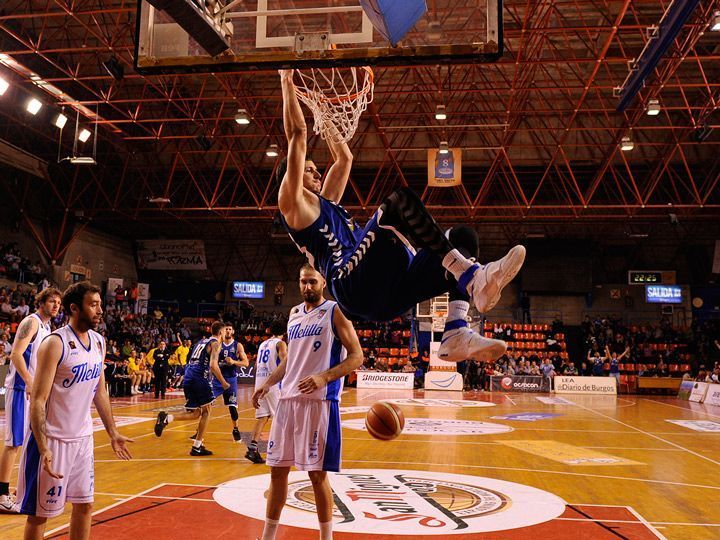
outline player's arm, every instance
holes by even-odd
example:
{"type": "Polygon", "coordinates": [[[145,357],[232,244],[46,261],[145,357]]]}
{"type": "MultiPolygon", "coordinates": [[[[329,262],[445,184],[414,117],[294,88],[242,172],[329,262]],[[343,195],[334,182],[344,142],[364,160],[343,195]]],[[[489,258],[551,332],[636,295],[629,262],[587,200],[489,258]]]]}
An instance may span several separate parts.
{"type": "Polygon", "coordinates": [[[327,199],[331,200],[336,203],[339,203],[346,188],[352,166],[353,156],[346,142],[339,143],[332,140],[333,132],[337,132],[336,128],[330,124],[325,126],[330,131],[330,135],[326,140],[329,149],[333,158],[334,162],[327,172],[321,195],[327,199]]]}
{"type": "Polygon", "coordinates": [[[238,348],[237,353],[240,360],[238,361],[233,361],[233,364],[238,366],[245,367],[249,367],[249,360],[246,354],[242,345],[238,344],[238,348]]]}
{"type": "Polygon", "coordinates": [[[35,378],[30,399],[30,419],[33,436],[37,443],[39,453],[42,457],[42,467],[52,478],[60,478],[64,477],[53,469],[53,456],[48,447],[46,431],[46,407],[55,374],[63,353],[63,346],[60,337],[52,334],[42,342],[38,350],[35,378]]]}
{"type": "Polygon", "coordinates": [[[360,367],[363,362],[363,352],[356,332],[352,324],[339,309],[335,309],[333,315],[333,324],[336,333],[347,353],[345,360],[325,371],[321,373],[309,376],[299,382],[298,388],[303,393],[309,394],[333,381],[341,378],[360,367]]]}
{"type": "Polygon", "coordinates": [[[99,381],[93,401],[94,405],[109,436],[113,450],[118,457],[124,460],[128,460],[132,457],[130,452],[126,445],[127,442],[134,442],[133,440],[122,435],[118,431],[114,419],[106,386],[105,379],[104,370],[101,369],[99,381]]]}
{"type": "Polygon", "coordinates": [[[32,392],[33,378],[26,365],[23,355],[37,332],[39,327],[36,317],[25,317],[18,326],[15,338],[10,355],[10,359],[16,370],[25,383],[27,393],[32,392]]]}
{"type": "Polygon", "coordinates": [[[307,128],[302,110],[295,92],[295,86],[293,82],[293,70],[281,70],[281,86],[283,101],[283,115],[284,129],[288,144],[287,167],[286,174],[281,183],[278,202],[281,212],[284,214],[295,209],[298,204],[302,204],[303,194],[303,178],[307,147],[307,128]]]}
{"type": "Polygon", "coordinates": [[[217,380],[221,383],[223,389],[227,389],[230,385],[227,382],[223,376],[219,366],[219,356],[220,346],[219,342],[215,341],[211,344],[210,357],[210,369],[213,374],[217,380]]]}
{"type": "Polygon", "coordinates": [[[255,391],[252,397],[252,403],[255,408],[259,408],[259,400],[261,399],[269,392],[270,388],[282,380],[286,372],[287,360],[287,345],[281,340],[277,345],[276,349],[281,362],[271,374],[263,385],[255,391]]]}

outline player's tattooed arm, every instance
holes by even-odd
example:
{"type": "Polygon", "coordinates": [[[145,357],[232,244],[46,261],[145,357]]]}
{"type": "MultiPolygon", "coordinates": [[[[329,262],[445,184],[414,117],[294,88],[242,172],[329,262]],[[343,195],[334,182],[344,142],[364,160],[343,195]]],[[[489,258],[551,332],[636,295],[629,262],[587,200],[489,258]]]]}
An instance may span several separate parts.
{"type": "Polygon", "coordinates": [[[39,326],[36,317],[26,317],[19,325],[17,330],[10,357],[15,368],[25,383],[28,394],[32,389],[33,379],[27,367],[23,356],[29,345],[36,335],[39,326]]]}
{"type": "Polygon", "coordinates": [[[229,385],[223,376],[219,366],[219,356],[220,346],[219,342],[215,341],[210,345],[210,364],[209,366],[211,371],[215,377],[221,384],[224,390],[225,389],[229,388],[229,385]]]}
{"type": "Polygon", "coordinates": [[[33,435],[37,443],[39,452],[42,457],[42,464],[47,473],[56,478],[63,477],[54,471],[52,462],[53,458],[52,453],[48,448],[46,430],[46,407],[55,374],[63,352],[63,346],[60,337],[52,334],[42,342],[38,350],[35,378],[30,399],[30,418],[33,435]]]}
{"type": "Polygon", "coordinates": [[[363,352],[356,332],[352,324],[339,309],[335,309],[333,316],[333,324],[335,331],[347,353],[345,360],[331,368],[321,373],[307,377],[301,381],[298,386],[301,392],[306,393],[311,393],[333,381],[342,378],[361,366],[363,362],[363,352]]]}

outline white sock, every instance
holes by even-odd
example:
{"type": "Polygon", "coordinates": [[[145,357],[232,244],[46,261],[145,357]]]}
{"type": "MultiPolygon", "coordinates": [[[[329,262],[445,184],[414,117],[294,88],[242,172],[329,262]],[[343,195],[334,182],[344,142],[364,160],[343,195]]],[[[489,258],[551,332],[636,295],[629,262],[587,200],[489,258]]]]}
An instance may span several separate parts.
{"type": "Polygon", "coordinates": [[[174,419],[174,415],[170,414],[168,414],[166,418],[168,424],[172,422],[174,419]]]}
{"type": "Polygon", "coordinates": [[[446,269],[454,276],[456,280],[459,280],[463,273],[474,264],[473,262],[460,253],[457,249],[453,249],[443,258],[442,265],[446,269]]]}
{"type": "Polygon", "coordinates": [[[202,445],[202,439],[195,439],[193,442],[193,447],[198,448],[200,448],[202,445]]]}
{"type": "Polygon", "coordinates": [[[262,536],[262,540],[275,540],[276,533],[279,522],[279,520],[273,520],[266,517],[262,536]]]}
{"type": "Polygon", "coordinates": [[[333,536],[332,531],[332,521],[323,523],[319,523],[320,529],[320,540],[332,540],[333,536]]]}
{"type": "Polygon", "coordinates": [[[469,302],[462,300],[453,300],[449,302],[447,315],[446,322],[461,320],[465,321],[467,316],[470,305],[469,302]]]}

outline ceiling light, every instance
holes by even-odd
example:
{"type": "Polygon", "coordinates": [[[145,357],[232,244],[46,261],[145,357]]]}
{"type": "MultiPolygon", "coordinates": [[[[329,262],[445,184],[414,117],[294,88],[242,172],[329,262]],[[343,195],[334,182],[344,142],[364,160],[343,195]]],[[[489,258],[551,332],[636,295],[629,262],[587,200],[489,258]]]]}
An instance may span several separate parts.
{"type": "Polygon", "coordinates": [[[650,99],[648,102],[647,110],[646,111],[647,115],[652,116],[654,116],[659,115],[661,108],[660,109],[660,104],[658,99],[650,99]]]}
{"type": "Polygon", "coordinates": [[[266,150],[266,156],[271,157],[277,157],[279,154],[278,150],[278,146],[275,144],[271,144],[266,150]]]}
{"type": "Polygon", "coordinates": [[[80,132],[78,136],[78,140],[84,143],[88,140],[91,134],[91,133],[88,129],[84,128],[80,131],[80,132]]]}
{"type": "Polygon", "coordinates": [[[55,119],[54,121],[54,125],[60,129],[63,129],[66,124],[68,119],[63,113],[59,113],[55,119]]]}
{"type": "Polygon", "coordinates": [[[438,120],[445,120],[447,119],[446,108],[444,105],[437,105],[436,109],[435,118],[438,120]]]}
{"type": "Polygon", "coordinates": [[[9,83],[4,79],[0,77],[0,95],[2,95],[6,92],[9,87],[9,83]]]}
{"type": "Polygon", "coordinates": [[[246,110],[244,109],[239,109],[235,116],[235,122],[240,125],[246,125],[250,124],[250,118],[246,110]]]}
{"type": "Polygon", "coordinates": [[[720,11],[715,11],[711,20],[710,27],[711,31],[720,31],[720,11]]]}
{"type": "Polygon", "coordinates": [[[38,100],[36,98],[32,98],[27,102],[26,109],[30,114],[36,115],[42,107],[42,103],[38,100]]]}
{"type": "Polygon", "coordinates": [[[624,136],[623,138],[622,136],[620,148],[623,151],[630,151],[634,149],[634,144],[630,137],[628,136],[624,136]]]}
{"type": "Polygon", "coordinates": [[[447,141],[441,141],[439,147],[438,152],[441,154],[448,154],[450,151],[449,146],[447,141]]]}
{"type": "Polygon", "coordinates": [[[168,204],[172,201],[169,198],[165,197],[153,197],[148,199],[148,202],[156,204],[168,204]]]}
{"type": "Polygon", "coordinates": [[[95,165],[96,163],[95,159],[93,157],[89,156],[79,156],[77,157],[71,157],[70,159],[70,163],[73,164],[80,164],[95,165]]]}

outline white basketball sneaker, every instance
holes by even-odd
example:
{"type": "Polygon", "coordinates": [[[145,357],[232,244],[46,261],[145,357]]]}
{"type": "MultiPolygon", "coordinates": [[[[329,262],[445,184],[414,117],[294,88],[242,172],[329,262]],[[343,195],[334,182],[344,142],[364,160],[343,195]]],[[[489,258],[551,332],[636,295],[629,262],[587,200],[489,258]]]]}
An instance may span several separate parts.
{"type": "Polygon", "coordinates": [[[523,245],[516,245],[502,258],[484,265],[480,265],[467,285],[467,289],[477,310],[481,313],[486,313],[493,309],[500,299],[502,289],[515,277],[520,270],[525,260],[526,250],[523,245]]]}
{"type": "Polygon", "coordinates": [[[438,353],[439,359],[454,362],[460,362],[464,360],[471,359],[479,361],[491,361],[496,359],[503,355],[507,348],[507,343],[501,340],[486,338],[473,331],[468,326],[449,330],[444,333],[438,353]]]}
{"type": "Polygon", "coordinates": [[[2,495],[0,498],[0,511],[7,513],[20,513],[20,507],[18,503],[13,500],[10,496],[6,495],[2,495]]]}

